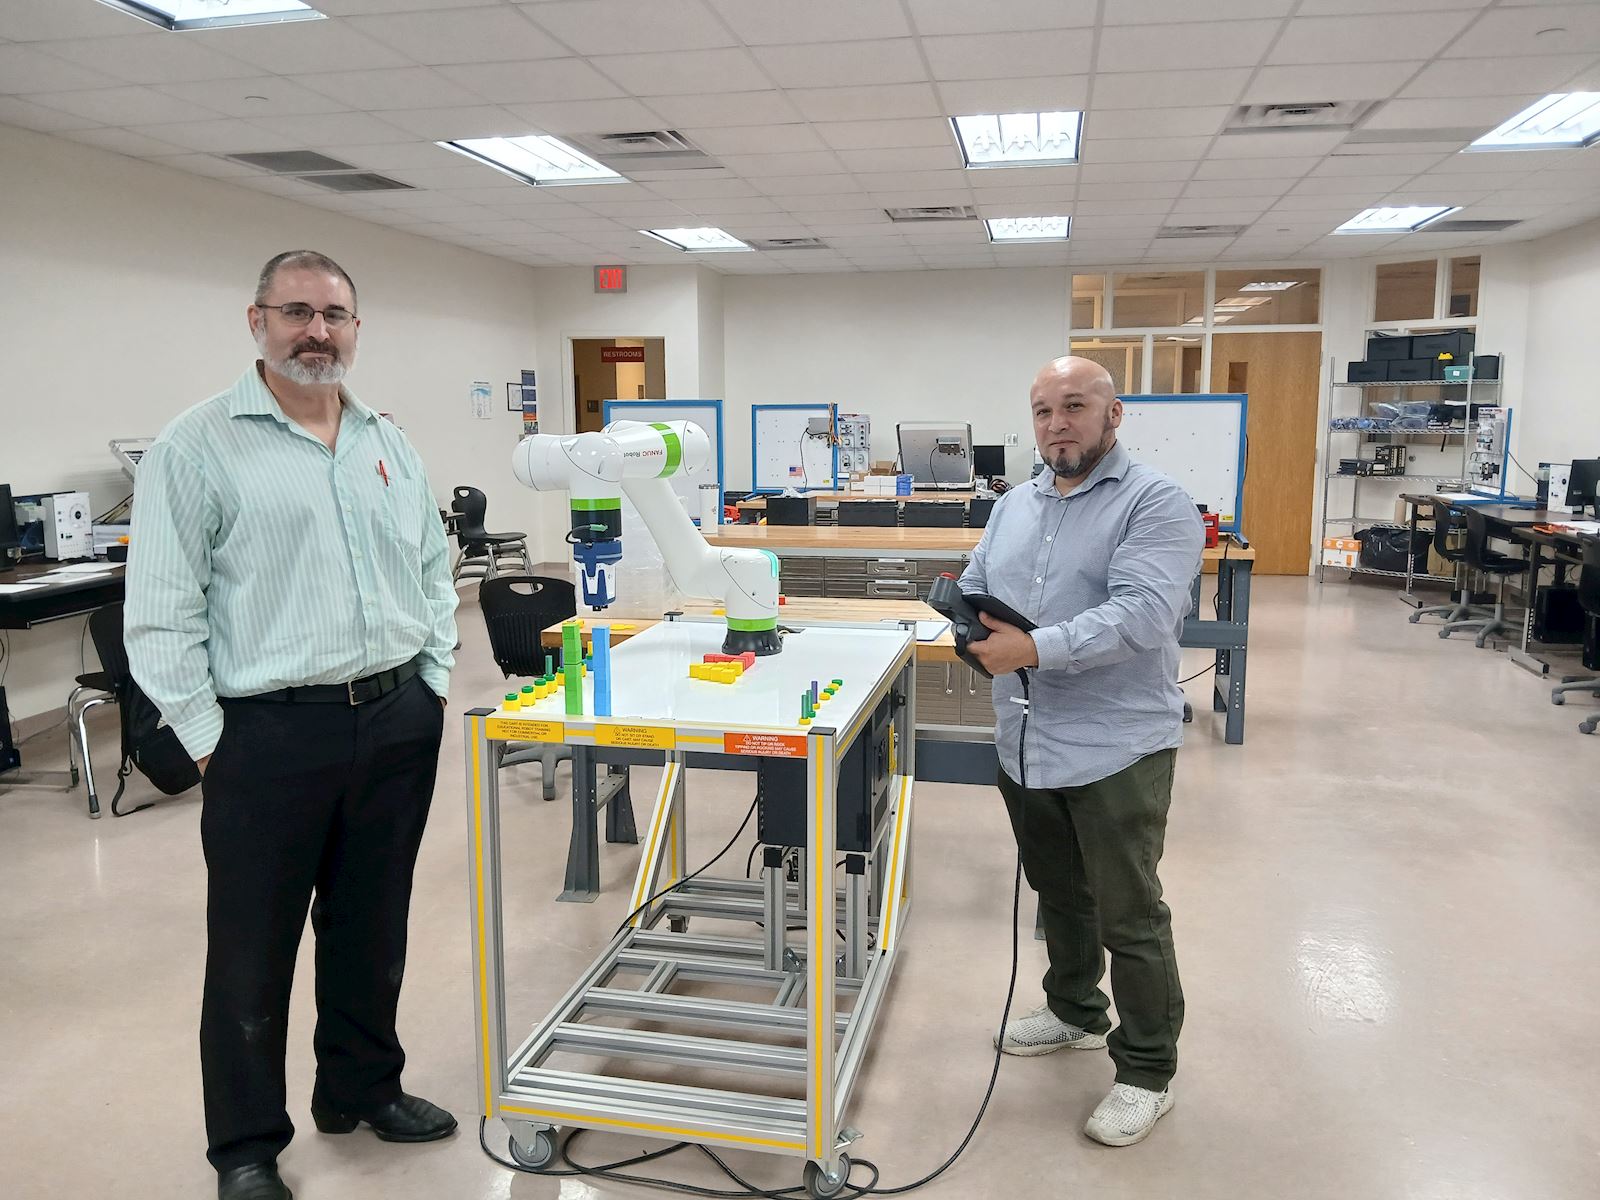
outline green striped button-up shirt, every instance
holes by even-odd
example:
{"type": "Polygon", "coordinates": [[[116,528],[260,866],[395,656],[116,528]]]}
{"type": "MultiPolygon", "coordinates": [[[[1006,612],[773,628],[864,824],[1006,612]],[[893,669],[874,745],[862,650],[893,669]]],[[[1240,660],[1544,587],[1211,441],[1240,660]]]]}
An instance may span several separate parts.
{"type": "Polygon", "coordinates": [[[445,535],[420,457],[399,429],[343,390],[340,428],[334,451],[286,417],[254,364],[230,389],[180,414],[161,434],[139,464],[126,584],[125,639],[133,675],[196,760],[213,752],[224,723],[217,697],[246,696],[292,686],[343,683],[421,657],[421,677],[439,697],[446,697],[456,638],[454,590],[445,535]]]}

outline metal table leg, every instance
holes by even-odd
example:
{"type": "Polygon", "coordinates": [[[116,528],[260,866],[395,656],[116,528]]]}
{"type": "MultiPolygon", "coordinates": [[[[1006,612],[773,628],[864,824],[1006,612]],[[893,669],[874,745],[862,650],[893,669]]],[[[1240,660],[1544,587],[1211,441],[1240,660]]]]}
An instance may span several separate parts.
{"type": "MultiPolygon", "coordinates": [[[[1219,663],[1226,661],[1226,698],[1213,693],[1217,708],[1227,712],[1225,738],[1227,744],[1240,744],[1244,741],[1247,648],[1242,647],[1219,652],[1219,663]]],[[[1247,632],[1252,564],[1249,560],[1235,560],[1219,565],[1219,594],[1226,593],[1226,620],[1235,623],[1247,632]],[[1229,575],[1225,582],[1220,575],[1224,568],[1229,575]]]]}
{"type": "Polygon", "coordinates": [[[1527,583],[1525,590],[1525,611],[1519,646],[1509,648],[1508,657],[1517,665],[1540,677],[1548,675],[1551,664],[1533,655],[1531,648],[1536,594],[1541,566],[1541,544],[1531,540],[1528,544],[1528,566],[1526,575],[1527,583]]]}

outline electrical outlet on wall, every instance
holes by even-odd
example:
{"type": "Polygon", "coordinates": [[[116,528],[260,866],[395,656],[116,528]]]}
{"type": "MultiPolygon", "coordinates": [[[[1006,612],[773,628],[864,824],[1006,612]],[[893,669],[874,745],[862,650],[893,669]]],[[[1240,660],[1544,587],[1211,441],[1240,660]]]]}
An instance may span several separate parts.
{"type": "Polygon", "coordinates": [[[1007,447],[1015,447],[1019,445],[1019,435],[1015,433],[1006,433],[1004,436],[1004,445],[1007,447]]]}

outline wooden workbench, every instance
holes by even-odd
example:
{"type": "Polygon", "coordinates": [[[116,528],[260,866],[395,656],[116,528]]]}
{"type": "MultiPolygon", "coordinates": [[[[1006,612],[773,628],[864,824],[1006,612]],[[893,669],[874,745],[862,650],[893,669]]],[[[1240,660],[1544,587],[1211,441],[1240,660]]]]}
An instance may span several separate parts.
{"type": "MultiPolygon", "coordinates": [[[[766,549],[780,554],[807,557],[836,555],[854,557],[947,557],[969,553],[978,544],[984,530],[952,527],[912,527],[744,525],[723,525],[709,533],[706,540],[714,546],[766,549]]],[[[1242,546],[1225,533],[1217,546],[1202,550],[1202,564],[1215,564],[1225,557],[1232,561],[1255,561],[1256,549],[1242,546]]]]}
{"type": "MultiPolygon", "coordinates": [[[[915,490],[909,495],[886,494],[861,491],[808,491],[805,496],[815,498],[820,506],[824,507],[842,502],[890,500],[904,502],[908,500],[919,501],[952,501],[966,503],[977,497],[975,490],[926,490],[915,490]]],[[[768,495],[754,495],[737,502],[741,511],[764,511],[767,506],[768,495]]]]}

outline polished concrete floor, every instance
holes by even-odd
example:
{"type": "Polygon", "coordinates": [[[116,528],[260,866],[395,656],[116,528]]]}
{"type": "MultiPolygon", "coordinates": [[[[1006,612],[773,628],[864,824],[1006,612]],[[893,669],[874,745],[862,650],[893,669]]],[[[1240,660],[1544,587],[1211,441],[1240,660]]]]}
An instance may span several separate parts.
{"type": "MultiPolygon", "coordinates": [[[[1255,588],[1247,744],[1224,745],[1201,679],[1188,687],[1202,711],[1181,754],[1164,869],[1188,1005],[1174,1109],[1144,1145],[1115,1151],[1087,1142],[1080,1126],[1112,1079],[1105,1056],[1081,1053],[1004,1061],[988,1115],[966,1155],[923,1194],[944,1197],[1261,1198],[1285,1196],[1371,1200],[1576,1200],[1600,1195],[1600,1134],[1586,1097],[1600,1035],[1600,741],[1574,729],[1591,698],[1552,708],[1543,684],[1496,654],[1410,624],[1389,590],[1263,578],[1255,588]]],[[[203,1148],[196,1037],[204,937],[196,794],[123,820],[86,821],[79,797],[15,790],[0,799],[0,1195],[168,1200],[213,1194],[203,1148]]],[[[984,1088],[1009,964],[1013,851],[998,794],[987,788],[919,786],[917,910],[851,1118],[888,1186],[936,1167],[963,1136],[984,1088]]],[[[434,813],[419,865],[401,1028],[410,1053],[406,1086],[453,1108],[464,1124],[454,1140],[415,1148],[315,1133],[305,1109],[311,1080],[309,954],[303,954],[287,1063],[292,1114],[302,1130],[280,1165],[302,1200],[670,1195],[608,1183],[518,1177],[484,1157],[477,1143],[459,711],[500,691],[475,607],[469,601],[434,813]]],[[[569,820],[565,805],[541,803],[529,768],[520,768],[504,794],[512,1028],[531,1026],[622,918],[637,847],[604,848],[605,893],[595,905],[557,905],[569,820]]],[[[695,775],[690,862],[701,861],[729,838],[749,803],[748,777],[695,775]]],[[[736,1170],[768,1189],[798,1183],[795,1161],[732,1152],[736,1170]]],[[[1018,1006],[1038,1003],[1042,948],[1024,935],[1018,1006]]],[[[731,1186],[689,1151],[657,1169],[682,1181],[731,1186]]],[[[650,1144],[596,1135],[582,1149],[590,1163],[626,1156],[650,1144]]],[[[115,755],[114,719],[97,725],[96,746],[107,776],[115,755]]],[[[61,755],[59,734],[28,745],[30,765],[61,755]]],[[[655,772],[638,770],[635,790],[642,823],[655,772]]]]}

